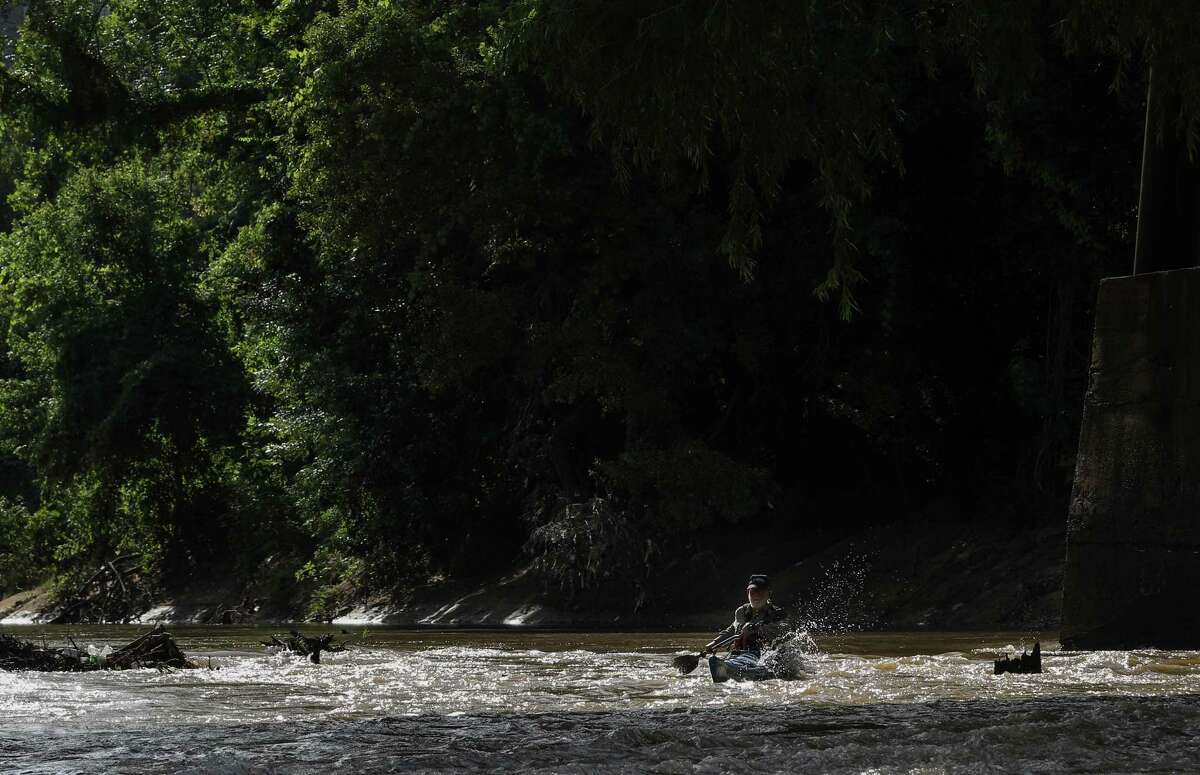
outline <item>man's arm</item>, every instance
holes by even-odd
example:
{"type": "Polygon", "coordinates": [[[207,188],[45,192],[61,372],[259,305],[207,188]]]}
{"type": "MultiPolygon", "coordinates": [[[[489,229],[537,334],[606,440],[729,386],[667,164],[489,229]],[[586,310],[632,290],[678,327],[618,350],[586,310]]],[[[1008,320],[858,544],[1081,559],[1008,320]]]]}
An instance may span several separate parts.
{"type": "Polygon", "coordinates": [[[733,622],[721,631],[705,646],[704,651],[706,653],[711,651],[717,643],[733,635],[741,630],[745,623],[747,618],[744,613],[743,607],[739,607],[735,612],[733,622]]]}

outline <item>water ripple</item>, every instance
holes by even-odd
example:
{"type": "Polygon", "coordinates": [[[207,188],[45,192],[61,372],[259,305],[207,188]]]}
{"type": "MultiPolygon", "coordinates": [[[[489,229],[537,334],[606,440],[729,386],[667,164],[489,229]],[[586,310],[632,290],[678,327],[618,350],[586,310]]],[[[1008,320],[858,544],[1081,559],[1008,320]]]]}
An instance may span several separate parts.
{"type": "MultiPolygon", "coordinates": [[[[148,670],[78,674],[0,673],[0,770],[18,772],[258,772],[311,767],[406,772],[487,769],[559,772],[723,772],[727,771],[940,772],[1178,771],[1192,769],[1200,753],[1200,656],[1192,651],[1061,652],[1047,641],[1042,675],[991,675],[992,657],[1032,646],[1031,640],[1010,635],[878,635],[820,639],[802,657],[804,670],[799,681],[712,684],[703,667],[687,677],[672,673],[671,657],[704,638],[677,634],[451,633],[380,631],[360,633],[351,651],[327,656],[323,664],[251,648],[262,631],[181,630],[181,647],[216,668],[164,673],[148,670]]],[[[77,642],[128,641],[132,629],[73,630],[77,642]]]]}

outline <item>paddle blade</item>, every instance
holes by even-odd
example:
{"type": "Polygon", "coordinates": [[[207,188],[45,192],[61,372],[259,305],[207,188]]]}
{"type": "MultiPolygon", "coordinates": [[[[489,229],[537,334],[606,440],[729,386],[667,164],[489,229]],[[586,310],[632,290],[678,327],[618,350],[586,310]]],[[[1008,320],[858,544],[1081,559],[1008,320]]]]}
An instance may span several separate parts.
{"type": "Polygon", "coordinates": [[[673,663],[679,674],[684,675],[689,674],[697,668],[699,661],[699,656],[694,654],[681,655],[674,658],[673,663]]]}

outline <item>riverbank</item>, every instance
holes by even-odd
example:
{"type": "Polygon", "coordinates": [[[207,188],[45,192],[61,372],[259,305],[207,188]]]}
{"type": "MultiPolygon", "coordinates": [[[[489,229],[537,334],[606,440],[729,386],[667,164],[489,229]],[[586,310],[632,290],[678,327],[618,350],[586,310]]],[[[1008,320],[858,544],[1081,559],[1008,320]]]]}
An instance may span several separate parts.
{"type": "MultiPolygon", "coordinates": [[[[812,552],[812,545],[764,544],[714,563],[702,581],[682,573],[678,588],[664,591],[636,612],[575,604],[545,586],[528,568],[477,580],[439,580],[412,591],[403,604],[385,598],[352,601],[331,607],[325,620],[340,625],[388,624],[398,626],[471,627],[542,627],[596,629],[663,629],[712,630],[723,626],[740,598],[740,588],[747,573],[764,571],[774,575],[776,601],[797,613],[804,624],[823,630],[1054,630],[1058,627],[1064,552],[1064,525],[1053,525],[1034,530],[1009,531],[998,526],[926,525],[897,524],[865,531],[812,552]]],[[[302,590],[287,597],[287,603],[266,603],[251,586],[208,582],[159,600],[137,620],[142,623],[252,623],[302,620],[309,605],[302,590]]],[[[55,614],[54,597],[46,585],[0,599],[0,624],[47,622],[55,614]]]]}

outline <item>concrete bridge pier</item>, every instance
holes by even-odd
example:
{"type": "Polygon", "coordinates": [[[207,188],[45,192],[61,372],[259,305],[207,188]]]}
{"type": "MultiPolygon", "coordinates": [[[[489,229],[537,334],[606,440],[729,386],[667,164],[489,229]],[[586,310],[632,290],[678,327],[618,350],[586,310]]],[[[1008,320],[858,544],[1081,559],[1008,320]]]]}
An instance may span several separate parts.
{"type": "Polygon", "coordinates": [[[1148,82],[1133,275],[1102,280],[1097,301],[1092,355],[1068,525],[1061,640],[1066,649],[1119,649],[1135,647],[1200,648],[1200,420],[1200,268],[1200,175],[1200,154],[1193,154],[1180,128],[1179,118],[1200,107],[1184,100],[1178,71],[1151,67],[1148,82]]]}
{"type": "Polygon", "coordinates": [[[1165,648],[1200,648],[1200,269],[1179,269],[1102,280],[1099,293],[1089,383],[1084,402],[1081,438],[1068,524],[1061,641],[1065,649],[1111,649],[1150,646],[1165,648]]]}

